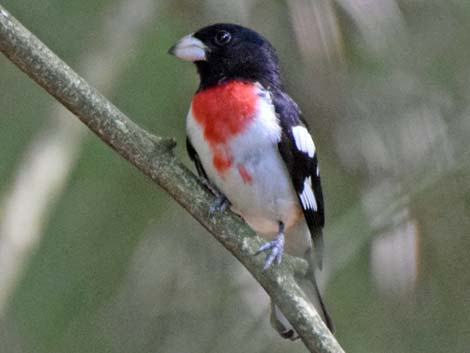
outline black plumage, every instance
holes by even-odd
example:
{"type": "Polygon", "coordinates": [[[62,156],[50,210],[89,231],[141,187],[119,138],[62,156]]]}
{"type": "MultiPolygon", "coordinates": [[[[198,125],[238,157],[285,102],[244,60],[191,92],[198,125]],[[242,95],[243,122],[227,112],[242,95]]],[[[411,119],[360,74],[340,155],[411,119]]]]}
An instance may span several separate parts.
{"type": "Polygon", "coordinates": [[[247,28],[234,24],[216,24],[211,26],[203,28],[195,33],[194,37],[202,41],[208,47],[207,54],[207,60],[195,62],[197,68],[200,76],[200,83],[199,90],[230,80],[237,79],[258,82],[265,88],[281,88],[281,83],[278,60],[275,50],[267,40],[257,33],[247,28]],[[217,37],[224,33],[229,33],[231,39],[229,43],[221,45],[217,43],[217,37]]]}
{"type": "Polygon", "coordinates": [[[278,145],[280,153],[286,165],[301,206],[314,243],[315,249],[316,261],[319,267],[322,268],[323,248],[323,240],[322,231],[325,221],[323,196],[319,173],[317,176],[318,162],[316,152],[312,158],[306,153],[297,149],[292,131],[292,127],[301,125],[308,128],[306,124],[301,118],[301,112],[297,105],[289,95],[276,89],[273,93],[273,103],[282,128],[281,140],[278,145]],[[313,192],[318,206],[317,210],[305,208],[299,197],[304,190],[304,182],[309,176],[312,181],[313,192]]]}
{"type": "Polygon", "coordinates": [[[188,155],[192,161],[195,165],[198,175],[206,181],[208,181],[208,178],[200,160],[199,156],[193,146],[189,138],[187,136],[186,141],[186,147],[188,155]]]}

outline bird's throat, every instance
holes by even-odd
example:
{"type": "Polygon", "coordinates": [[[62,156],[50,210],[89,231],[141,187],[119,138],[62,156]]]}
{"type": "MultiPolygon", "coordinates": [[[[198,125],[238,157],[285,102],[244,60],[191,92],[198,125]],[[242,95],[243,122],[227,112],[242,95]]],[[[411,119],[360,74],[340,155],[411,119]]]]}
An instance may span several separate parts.
{"type": "Polygon", "coordinates": [[[222,173],[231,166],[232,159],[230,150],[227,145],[232,139],[245,130],[254,118],[258,100],[257,89],[254,83],[242,81],[233,80],[221,84],[210,87],[198,92],[194,97],[192,103],[192,112],[195,119],[203,130],[205,139],[209,144],[213,153],[213,163],[217,170],[222,173]]]}

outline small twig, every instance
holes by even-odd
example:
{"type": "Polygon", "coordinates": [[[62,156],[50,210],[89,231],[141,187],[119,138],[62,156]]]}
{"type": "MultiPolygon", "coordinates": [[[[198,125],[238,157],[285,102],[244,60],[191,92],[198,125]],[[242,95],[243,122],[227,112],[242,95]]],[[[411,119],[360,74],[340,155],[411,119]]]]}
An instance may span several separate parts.
{"type": "Polygon", "coordinates": [[[221,214],[211,215],[209,210],[213,197],[200,182],[172,153],[172,149],[175,144],[173,140],[154,136],[142,129],[130,120],[102,95],[88,84],[4,9],[0,5],[0,50],[16,65],[73,113],[99,137],[127,160],[161,186],[239,260],[265,289],[283,312],[298,332],[309,351],[321,353],[325,352],[336,353],[343,351],[320,317],[308,302],[294,279],[294,272],[305,273],[307,268],[305,261],[287,256],[281,265],[263,272],[263,256],[253,256],[262,242],[238,217],[229,212],[221,214]]]}

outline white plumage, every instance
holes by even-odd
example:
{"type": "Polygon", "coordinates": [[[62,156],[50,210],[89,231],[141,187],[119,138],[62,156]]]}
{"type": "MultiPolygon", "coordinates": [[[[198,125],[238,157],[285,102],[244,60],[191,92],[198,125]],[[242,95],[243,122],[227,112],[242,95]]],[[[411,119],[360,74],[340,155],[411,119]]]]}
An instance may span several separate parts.
{"type": "Polygon", "coordinates": [[[303,190],[300,195],[300,199],[305,210],[306,209],[310,209],[314,211],[317,211],[318,207],[316,199],[312,189],[312,181],[311,177],[307,177],[304,182],[303,186],[303,190]]]}
{"type": "Polygon", "coordinates": [[[203,131],[190,110],[187,119],[187,133],[193,145],[210,180],[231,202],[233,211],[241,215],[254,230],[264,235],[273,235],[279,231],[279,220],[284,223],[286,230],[303,217],[299,202],[286,167],[278,149],[278,144],[281,138],[281,128],[268,93],[257,86],[260,91],[254,118],[243,133],[236,136],[227,143],[219,147],[230,154],[233,158],[231,166],[221,176],[212,163],[213,151],[204,138],[203,131]],[[243,178],[238,168],[242,165],[252,178],[248,185],[243,178]]]}
{"type": "Polygon", "coordinates": [[[295,143],[298,150],[303,152],[307,154],[311,158],[313,158],[315,151],[315,145],[311,136],[307,129],[304,126],[299,125],[292,127],[292,131],[295,143]]]}

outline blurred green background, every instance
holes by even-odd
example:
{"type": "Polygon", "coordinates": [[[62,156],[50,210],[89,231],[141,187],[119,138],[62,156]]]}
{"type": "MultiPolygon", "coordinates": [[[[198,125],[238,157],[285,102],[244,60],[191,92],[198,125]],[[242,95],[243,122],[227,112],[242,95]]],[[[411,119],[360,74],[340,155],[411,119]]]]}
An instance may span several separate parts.
{"type": "MultiPolygon", "coordinates": [[[[210,23],[226,21],[248,25],[268,37],[279,52],[287,90],[297,100],[312,128],[320,158],[327,207],[326,264],[320,283],[337,328],[337,338],[347,352],[470,352],[470,190],[470,3],[466,0],[395,0],[197,1],[119,0],[68,1],[52,0],[4,0],[3,5],[44,42],[136,122],[157,135],[174,136],[179,143],[177,153],[189,163],[184,148],[185,115],[198,80],[193,66],[166,55],[167,49],[182,36],[210,23]]],[[[269,326],[266,295],[236,261],[163,192],[113,152],[2,56],[0,65],[0,353],[47,352],[205,352],[305,352],[302,343],[282,340],[269,326]]]]}

